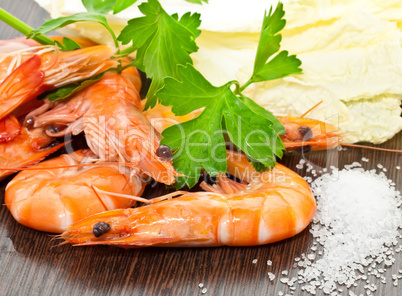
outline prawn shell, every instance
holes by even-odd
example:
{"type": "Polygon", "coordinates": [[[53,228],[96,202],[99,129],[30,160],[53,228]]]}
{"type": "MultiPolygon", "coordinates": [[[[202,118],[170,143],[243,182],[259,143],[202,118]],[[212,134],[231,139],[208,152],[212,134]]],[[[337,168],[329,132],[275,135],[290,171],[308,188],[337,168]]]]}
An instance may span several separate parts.
{"type": "MultiPolygon", "coordinates": [[[[62,156],[46,161],[35,166],[35,170],[28,170],[20,172],[7,186],[5,196],[5,202],[13,216],[18,222],[28,227],[48,232],[60,233],[73,223],[95,213],[118,208],[126,208],[134,205],[135,201],[126,198],[112,197],[97,193],[93,186],[102,190],[124,194],[137,195],[141,194],[144,188],[144,183],[138,178],[130,179],[129,173],[122,174],[116,166],[100,166],[85,168],[69,167],[63,167],[59,169],[47,169],[47,167],[67,166],[72,163],[72,155],[62,155],[62,156]]],[[[79,151],[72,154],[81,158],[85,152],[79,151]]]]}
{"type": "Polygon", "coordinates": [[[73,243],[77,245],[114,245],[122,247],[144,247],[148,246],[175,247],[250,246],[268,244],[294,236],[306,228],[311,221],[316,210],[315,200],[307,182],[297,174],[278,163],[272,170],[257,173],[245,155],[235,152],[227,151],[228,169],[230,173],[248,183],[236,183],[225,176],[217,175],[218,183],[213,186],[207,185],[202,187],[210,192],[189,192],[180,197],[137,208],[103,212],[86,218],[69,227],[60,237],[67,243],[73,243]],[[93,236],[93,227],[100,222],[110,224],[110,230],[98,238],[93,236]]]}

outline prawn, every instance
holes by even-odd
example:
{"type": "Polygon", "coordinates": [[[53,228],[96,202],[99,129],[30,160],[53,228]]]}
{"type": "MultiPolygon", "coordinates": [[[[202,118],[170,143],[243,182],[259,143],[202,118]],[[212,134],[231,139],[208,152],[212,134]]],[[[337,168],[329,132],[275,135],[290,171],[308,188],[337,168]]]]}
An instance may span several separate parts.
{"type": "Polygon", "coordinates": [[[96,190],[105,190],[115,193],[134,195],[139,195],[144,191],[145,183],[140,176],[132,175],[129,169],[115,166],[100,165],[95,167],[80,167],[79,165],[88,161],[94,161],[95,155],[89,150],[80,150],[69,154],[65,154],[58,157],[45,161],[18,174],[7,184],[5,195],[5,203],[13,216],[19,223],[34,229],[49,232],[60,233],[73,223],[92,214],[108,210],[131,207],[135,204],[135,198],[118,197],[100,193],[96,190]]]}
{"type": "Polygon", "coordinates": [[[0,119],[4,118],[19,106],[28,101],[36,97],[41,93],[47,90],[60,87],[71,83],[83,80],[103,72],[112,67],[117,65],[118,62],[109,58],[113,53],[113,49],[105,45],[100,45],[67,52],[60,52],[57,46],[42,46],[26,48],[18,51],[0,55],[0,119]]]}
{"type": "Polygon", "coordinates": [[[128,162],[136,167],[137,173],[142,172],[165,184],[171,184],[175,182],[175,176],[179,175],[174,170],[171,160],[171,152],[168,146],[159,146],[161,137],[154,129],[142,114],[138,87],[139,75],[135,67],[129,67],[120,74],[113,72],[106,72],[103,78],[75,95],[69,101],[60,103],[52,109],[35,117],[34,127],[42,127],[50,125],[57,125],[61,131],[53,133],[47,132],[48,136],[58,137],[70,134],[76,135],[84,131],[87,143],[91,150],[103,160],[110,161],[128,162]]]}
{"type": "Polygon", "coordinates": [[[234,246],[250,246],[266,244],[285,239],[300,233],[310,223],[316,210],[315,200],[307,182],[299,175],[278,163],[273,169],[263,172],[256,172],[244,154],[227,151],[228,173],[248,183],[239,183],[229,179],[223,174],[218,176],[218,183],[212,186],[204,183],[200,186],[208,192],[198,192],[186,193],[180,197],[138,208],[107,211],[86,218],[70,226],[67,231],[61,234],[59,238],[64,239],[64,243],[72,243],[78,245],[113,245],[125,247],[141,247],[150,246],[179,247],[234,246]]]}
{"type": "MultiPolygon", "coordinates": [[[[286,132],[285,135],[280,135],[282,141],[285,147],[288,151],[301,149],[305,152],[312,150],[321,150],[330,149],[336,147],[340,141],[338,133],[337,135],[338,128],[330,124],[320,121],[303,117],[281,116],[276,116],[284,127],[286,132]]],[[[143,111],[145,116],[160,134],[167,127],[193,119],[200,115],[203,109],[200,109],[183,116],[177,116],[171,111],[171,107],[158,104],[153,108],[143,111]]]]}

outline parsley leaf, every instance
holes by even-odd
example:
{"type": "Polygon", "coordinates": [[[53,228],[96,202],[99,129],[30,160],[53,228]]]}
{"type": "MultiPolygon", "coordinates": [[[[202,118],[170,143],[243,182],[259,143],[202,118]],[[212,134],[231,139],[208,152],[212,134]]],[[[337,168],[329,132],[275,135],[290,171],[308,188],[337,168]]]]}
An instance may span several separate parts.
{"type": "Polygon", "coordinates": [[[144,17],[136,18],[129,21],[127,26],[122,31],[118,37],[118,40],[125,44],[132,42],[132,49],[137,51],[137,57],[135,64],[138,68],[147,74],[152,80],[147,96],[147,101],[144,109],[155,106],[157,99],[156,92],[164,86],[164,77],[178,77],[177,68],[178,65],[193,64],[189,54],[198,50],[195,39],[199,34],[198,26],[200,25],[200,15],[196,13],[193,14],[187,13],[179,20],[177,15],[169,16],[157,0],[149,0],[139,6],[140,11],[144,14],[144,17]]]}
{"type": "Polygon", "coordinates": [[[287,21],[283,17],[285,13],[283,9],[283,3],[279,2],[274,12],[272,14],[272,6],[268,15],[265,13],[255,60],[253,73],[252,76],[246,84],[240,88],[244,90],[250,83],[272,80],[284,77],[293,74],[302,72],[301,67],[300,69],[301,62],[295,55],[291,55],[286,51],[280,51],[277,55],[270,59],[273,55],[279,51],[282,37],[279,33],[284,27],[287,21]]]}
{"type": "Polygon", "coordinates": [[[114,6],[113,7],[113,14],[116,14],[124,10],[134,4],[138,0],[117,0],[114,2],[116,2],[114,6]]]}
{"type": "Polygon", "coordinates": [[[66,26],[73,23],[85,21],[89,21],[96,22],[101,24],[109,31],[113,38],[115,42],[116,48],[118,45],[115,34],[109,25],[105,16],[101,14],[92,12],[84,12],[82,13],[78,13],[70,16],[62,17],[57,18],[46,21],[39,29],[33,31],[26,36],[29,38],[33,38],[38,35],[47,33],[52,31],[66,26]]]}
{"type": "Polygon", "coordinates": [[[202,4],[202,2],[208,3],[208,0],[185,0],[185,1],[196,4],[202,4]]]}
{"type": "Polygon", "coordinates": [[[267,167],[263,164],[251,158],[247,155],[246,156],[249,162],[252,162],[252,164],[254,168],[257,172],[263,172],[267,170],[267,167]]]}
{"type": "Polygon", "coordinates": [[[85,21],[96,22],[104,26],[108,30],[112,37],[116,47],[120,46],[119,45],[113,30],[109,25],[105,15],[112,11],[115,14],[127,8],[136,2],[138,0],[82,0],[82,2],[87,11],[87,12],[78,13],[70,16],[62,17],[46,21],[39,29],[33,31],[26,36],[29,38],[34,38],[37,36],[41,35],[77,22],[81,22],[85,21]]]}
{"type": "Polygon", "coordinates": [[[80,83],[74,83],[61,87],[57,89],[48,91],[42,94],[37,98],[39,99],[46,99],[52,102],[54,102],[60,100],[65,99],[93,84],[98,81],[103,77],[104,73],[101,73],[84,81],[80,83]]]}
{"type": "Polygon", "coordinates": [[[116,0],[82,0],[82,3],[88,12],[95,13],[104,14],[104,15],[108,13],[113,10],[113,8],[116,2],[116,0]]]}
{"type": "Polygon", "coordinates": [[[55,41],[55,42],[59,47],[62,51],[70,51],[81,48],[81,47],[78,43],[71,39],[66,37],[63,37],[63,43],[58,42],[60,41],[55,41]]]}
{"type": "Polygon", "coordinates": [[[212,175],[226,171],[226,143],[222,133],[227,133],[231,141],[257,162],[271,167],[275,165],[275,155],[282,156],[283,145],[279,136],[284,130],[278,119],[264,109],[245,97],[236,95],[231,89],[232,81],[218,88],[209,83],[190,63],[186,67],[182,66],[177,67],[180,80],[169,77],[165,79],[165,86],[157,94],[162,104],[173,106],[172,111],[177,115],[183,115],[200,108],[204,107],[203,111],[198,117],[186,122],[169,127],[162,132],[163,139],[161,143],[169,146],[174,151],[173,163],[176,170],[187,177],[178,178],[178,187],[186,183],[190,188],[197,183],[201,167],[204,167],[207,172],[212,175]]]}
{"type": "Polygon", "coordinates": [[[138,0],[82,0],[82,2],[84,6],[87,10],[89,12],[103,14],[105,15],[113,10],[113,14],[116,14],[124,10],[134,4],[138,0]]]}

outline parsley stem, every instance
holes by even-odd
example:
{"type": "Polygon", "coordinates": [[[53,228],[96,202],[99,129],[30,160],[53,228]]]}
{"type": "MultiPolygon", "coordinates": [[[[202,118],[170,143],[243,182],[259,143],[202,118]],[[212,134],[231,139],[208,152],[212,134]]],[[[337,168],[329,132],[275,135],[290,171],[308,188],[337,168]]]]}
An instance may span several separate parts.
{"type": "Polygon", "coordinates": [[[240,92],[241,92],[245,89],[251,84],[254,82],[252,79],[249,79],[244,85],[240,87],[240,92]]]}
{"type": "Polygon", "coordinates": [[[107,25],[104,27],[108,30],[112,37],[114,42],[115,47],[118,48],[119,46],[119,42],[118,44],[117,38],[114,32],[109,25],[107,25]]]}
{"type": "MultiPolygon", "coordinates": [[[[0,20],[1,20],[12,27],[20,32],[25,35],[28,35],[31,31],[35,30],[34,29],[17,18],[6,11],[4,9],[0,8],[0,20]]],[[[54,45],[54,40],[44,35],[40,34],[35,36],[31,39],[33,39],[43,45],[54,45]]]]}
{"type": "Polygon", "coordinates": [[[132,45],[130,46],[125,49],[118,52],[119,55],[127,55],[133,52],[138,48],[132,45]]]}

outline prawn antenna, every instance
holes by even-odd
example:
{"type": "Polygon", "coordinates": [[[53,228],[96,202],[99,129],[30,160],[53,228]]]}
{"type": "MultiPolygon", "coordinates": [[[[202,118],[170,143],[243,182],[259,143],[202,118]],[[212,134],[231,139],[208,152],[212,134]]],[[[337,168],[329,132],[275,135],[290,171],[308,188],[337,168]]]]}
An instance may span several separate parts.
{"type": "Polygon", "coordinates": [[[304,118],[307,114],[311,112],[315,109],[321,104],[324,102],[321,100],[319,102],[309,109],[303,114],[299,117],[304,118]]]}
{"type": "Polygon", "coordinates": [[[385,148],[375,147],[363,145],[351,144],[346,144],[344,143],[340,145],[346,147],[360,148],[364,149],[375,150],[387,152],[398,153],[402,153],[402,150],[393,149],[389,149],[385,148]]]}

